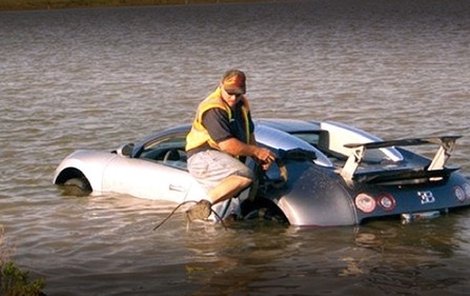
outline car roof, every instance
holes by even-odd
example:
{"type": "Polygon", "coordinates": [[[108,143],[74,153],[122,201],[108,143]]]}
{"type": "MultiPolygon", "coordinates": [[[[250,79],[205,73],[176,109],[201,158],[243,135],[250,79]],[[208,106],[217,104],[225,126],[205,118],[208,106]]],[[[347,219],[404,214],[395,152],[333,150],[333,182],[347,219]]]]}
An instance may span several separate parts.
{"type": "Polygon", "coordinates": [[[306,131],[319,131],[321,130],[320,126],[320,122],[315,121],[311,121],[296,119],[282,119],[266,118],[263,118],[255,120],[255,124],[264,125],[276,129],[291,133],[306,131]]]}
{"type": "MultiPolygon", "coordinates": [[[[287,119],[265,118],[254,120],[255,125],[264,126],[278,130],[290,133],[305,131],[320,131],[320,123],[315,121],[310,121],[295,119],[287,119]]],[[[188,124],[181,124],[176,126],[175,126],[156,131],[147,136],[136,143],[137,146],[142,145],[147,142],[159,137],[169,134],[180,133],[188,133],[192,125],[188,124]]]]}
{"type": "MultiPolygon", "coordinates": [[[[324,166],[332,166],[332,164],[324,154],[306,142],[289,134],[290,133],[303,132],[310,132],[320,130],[320,126],[318,123],[309,121],[288,119],[260,119],[255,121],[257,140],[265,145],[284,150],[288,150],[296,148],[300,148],[317,153],[317,157],[316,162],[324,166]]],[[[134,155],[141,151],[146,144],[158,138],[173,134],[184,134],[190,131],[191,125],[189,124],[183,124],[173,127],[172,127],[153,133],[147,137],[136,143],[133,153],[134,155]]]]}
{"type": "Polygon", "coordinates": [[[162,129],[163,130],[156,131],[143,138],[135,143],[135,148],[139,149],[144,145],[149,142],[155,140],[153,139],[159,138],[163,136],[173,134],[177,134],[181,133],[181,134],[189,132],[191,125],[189,124],[182,124],[175,126],[162,129]]]}

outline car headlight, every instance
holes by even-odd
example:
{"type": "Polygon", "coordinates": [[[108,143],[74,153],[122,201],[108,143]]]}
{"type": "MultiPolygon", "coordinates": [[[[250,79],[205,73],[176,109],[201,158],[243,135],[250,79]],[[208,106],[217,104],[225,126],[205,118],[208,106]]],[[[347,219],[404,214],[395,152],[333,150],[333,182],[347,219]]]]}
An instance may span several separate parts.
{"type": "Polygon", "coordinates": [[[355,204],[358,209],[365,213],[370,213],[375,210],[376,206],[376,200],[372,197],[364,193],[360,193],[362,194],[357,195],[355,199],[355,204]]]}

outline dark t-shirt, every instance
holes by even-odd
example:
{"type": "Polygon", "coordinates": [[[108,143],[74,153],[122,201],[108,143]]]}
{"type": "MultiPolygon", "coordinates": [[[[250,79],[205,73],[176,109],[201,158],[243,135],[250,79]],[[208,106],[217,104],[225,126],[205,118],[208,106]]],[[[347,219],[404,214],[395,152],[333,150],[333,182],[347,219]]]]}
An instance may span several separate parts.
{"type": "MultiPolygon", "coordinates": [[[[242,104],[241,102],[236,105],[234,109],[232,109],[233,115],[232,119],[230,121],[227,113],[223,110],[219,108],[214,108],[210,109],[203,114],[202,122],[211,137],[214,141],[218,143],[232,137],[234,137],[243,142],[247,143],[245,128],[245,124],[241,108],[242,104]]],[[[253,131],[253,123],[250,114],[248,114],[250,125],[250,133],[254,132],[253,131]]]]}

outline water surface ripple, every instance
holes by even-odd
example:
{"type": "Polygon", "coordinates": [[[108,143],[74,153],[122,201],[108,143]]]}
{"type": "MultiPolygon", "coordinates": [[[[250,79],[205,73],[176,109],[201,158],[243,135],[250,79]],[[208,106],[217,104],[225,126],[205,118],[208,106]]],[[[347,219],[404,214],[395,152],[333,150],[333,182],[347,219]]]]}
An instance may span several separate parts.
{"type": "Polygon", "coordinates": [[[470,109],[470,2],[465,0],[345,0],[292,1],[257,4],[206,5],[11,12],[0,12],[0,100],[1,134],[0,224],[4,226],[14,261],[34,275],[45,278],[49,295],[318,295],[462,295],[470,289],[470,212],[463,211],[422,223],[402,225],[397,221],[376,222],[356,227],[309,229],[252,224],[236,226],[227,231],[220,227],[196,226],[186,232],[183,216],[177,215],[159,231],[153,232],[152,227],[170,212],[173,205],[141,200],[115,194],[81,198],[63,196],[51,183],[54,169],[67,154],[78,148],[111,149],[173,124],[190,122],[197,104],[216,84],[222,72],[231,67],[240,67],[248,73],[248,86],[254,117],[285,117],[342,121],[386,138],[459,134],[463,136],[451,160],[467,174],[470,170],[470,122],[467,114],[470,109]]]}

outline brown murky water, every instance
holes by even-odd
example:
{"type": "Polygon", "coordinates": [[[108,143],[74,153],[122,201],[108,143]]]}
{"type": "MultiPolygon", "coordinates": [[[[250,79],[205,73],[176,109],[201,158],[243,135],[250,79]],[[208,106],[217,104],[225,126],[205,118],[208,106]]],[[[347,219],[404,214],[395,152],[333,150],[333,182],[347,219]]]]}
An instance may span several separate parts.
{"type": "Polygon", "coordinates": [[[53,170],[67,154],[78,148],[111,149],[166,126],[191,120],[196,104],[215,86],[220,75],[229,67],[242,67],[249,75],[248,85],[254,117],[292,117],[346,122],[386,138],[451,134],[464,135],[451,160],[470,173],[470,122],[467,118],[470,107],[470,2],[463,0],[441,1],[437,0],[397,1],[380,0],[334,1],[319,0],[237,5],[210,5],[0,13],[0,102],[1,134],[0,224],[4,226],[16,262],[35,276],[45,277],[48,295],[324,295],[462,295],[470,289],[470,214],[467,210],[422,223],[403,225],[396,221],[376,222],[358,227],[314,229],[285,228],[271,225],[243,224],[227,231],[220,227],[197,227],[187,233],[182,215],[176,216],[158,232],[152,232],[153,226],[170,212],[171,205],[112,194],[86,198],[64,197],[51,183],[53,170]]]}

